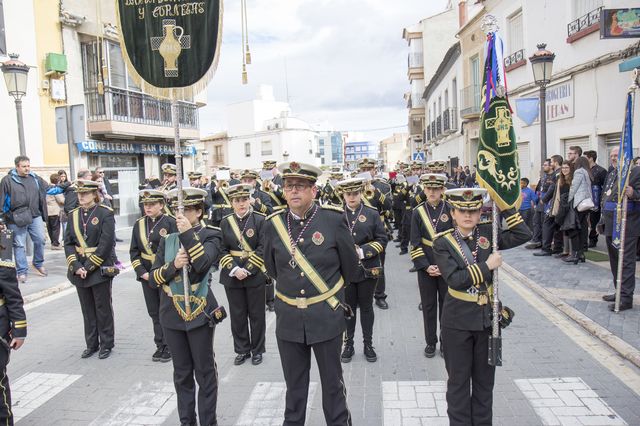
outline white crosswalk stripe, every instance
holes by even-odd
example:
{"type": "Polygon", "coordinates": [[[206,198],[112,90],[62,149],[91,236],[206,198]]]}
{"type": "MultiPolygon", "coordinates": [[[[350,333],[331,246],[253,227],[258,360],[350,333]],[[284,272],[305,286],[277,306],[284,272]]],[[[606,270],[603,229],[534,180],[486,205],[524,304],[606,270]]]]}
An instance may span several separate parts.
{"type": "Polygon", "coordinates": [[[426,424],[433,425],[448,425],[447,409],[445,397],[446,381],[382,381],[384,426],[418,426],[426,424]]]}
{"type": "MultiPolygon", "coordinates": [[[[245,404],[235,425],[240,426],[267,425],[282,425],[284,417],[286,386],[284,382],[259,382],[254,387],[248,400],[245,404]]],[[[317,382],[310,382],[307,406],[307,421],[309,414],[309,408],[313,401],[317,387],[317,382]]]]}
{"type": "Polygon", "coordinates": [[[91,423],[92,426],[140,425],[158,425],[163,424],[177,407],[175,390],[173,382],[138,382],[110,409],[106,411],[98,418],[91,423]]]}
{"type": "Polygon", "coordinates": [[[50,373],[32,372],[22,376],[15,381],[11,383],[12,410],[14,415],[14,422],[17,422],[48,401],[83,376],[79,375],[61,374],[50,373]]]}
{"type": "Polygon", "coordinates": [[[604,402],[581,378],[575,377],[559,378],[516,379],[515,383],[527,398],[544,425],[626,425],[627,423],[604,402]]]}

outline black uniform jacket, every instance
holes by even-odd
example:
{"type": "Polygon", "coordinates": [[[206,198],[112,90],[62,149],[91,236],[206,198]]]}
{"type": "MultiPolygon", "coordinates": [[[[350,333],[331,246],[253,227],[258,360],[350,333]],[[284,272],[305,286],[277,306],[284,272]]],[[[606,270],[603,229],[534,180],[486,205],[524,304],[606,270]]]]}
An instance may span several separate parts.
{"type": "Polygon", "coordinates": [[[79,207],[70,212],[65,235],[65,252],[68,269],[67,275],[70,282],[79,287],[89,287],[112,279],[101,276],[100,266],[113,266],[112,252],[115,242],[115,222],[113,210],[106,206],[99,204],[87,210],[79,207]],[[88,273],[84,280],[74,273],[83,266],[88,273]]]}
{"type": "Polygon", "coordinates": [[[273,213],[273,201],[269,195],[265,192],[261,190],[256,189],[251,196],[256,200],[253,206],[253,209],[258,212],[262,213],[266,215],[273,213]]]}
{"type": "MultiPolygon", "coordinates": [[[[489,328],[491,324],[491,303],[480,305],[473,301],[464,301],[452,296],[451,289],[468,294],[469,289],[473,287],[480,291],[486,291],[491,284],[493,274],[489,269],[486,262],[492,251],[492,222],[486,222],[477,225],[478,238],[464,240],[460,238],[461,244],[465,244],[469,247],[468,252],[472,252],[477,249],[477,263],[473,263],[473,256],[467,257],[471,264],[467,265],[460,249],[453,234],[455,230],[453,228],[439,235],[434,242],[433,252],[436,263],[450,291],[445,297],[441,321],[442,326],[455,329],[479,331],[489,328]]],[[[513,210],[506,210],[502,215],[508,226],[506,230],[500,230],[498,248],[503,250],[518,246],[528,241],[531,237],[531,232],[518,213],[513,210]]]]}
{"type": "Polygon", "coordinates": [[[403,183],[395,183],[393,186],[392,209],[397,210],[404,209],[406,198],[402,192],[403,187],[407,184],[403,183]]]}
{"type": "Polygon", "coordinates": [[[414,209],[412,216],[410,240],[411,244],[411,250],[410,254],[416,270],[425,270],[430,266],[436,263],[433,254],[433,242],[437,234],[441,233],[453,227],[453,222],[448,204],[441,200],[435,207],[428,203],[421,204],[414,209]]]}
{"type": "Polygon", "coordinates": [[[266,284],[266,276],[263,272],[264,268],[263,251],[263,228],[266,217],[262,214],[252,210],[241,219],[234,214],[228,215],[222,219],[220,226],[222,233],[220,268],[220,283],[228,287],[256,287],[266,284]],[[243,268],[252,274],[242,281],[228,275],[235,267],[243,268]],[[243,244],[238,240],[237,233],[242,234],[243,244]]]}
{"type": "MultiPolygon", "coordinates": [[[[636,166],[631,169],[629,178],[628,185],[634,189],[633,196],[628,199],[626,224],[625,233],[626,237],[640,237],[640,166],[636,166]]],[[[618,188],[617,169],[614,169],[608,174],[602,196],[602,211],[601,222],[604,223],[604,234],[607,236],[612,236],[614,225],[614,213],[618,199],[618,188]]]]}
{"type": "MultiPolygon", "coordinates": [[[[268,275],[276,280],[276,287],[278,292],[290,298],[316,296],[320,294],[300,266],[292,268],[289,263],[292,257],[290,243],[281,241],[273,222],[276,217],[283,221],[286,228],[289,221],[293,238],[297,238],[305,226],[308,225],[297,245],[297,249],[303,254],[331,290],[342,278],[347,283],[352,281],[359,262],[353,238],[349,232],[343,211],[338,208],[327,206],[320,207],[315,205],[301,218],[295,218],[286,208],[274,213],[266,219],[264,237],[264,259],[268,275]],[[316,208],[318,209],[311,223],[307,223],[316,208]]],[[[314,304],[302,309],[287,304],[276,297],[276,334],[278,338],[288,341],[311,344],[331,340],[345,331],[344,311],[339,307],[332,309],[326,301],[314,304]]],[[[344,304],[344,289],[340,289],[335,296],[340,302],[344,304]]]]}
{"type": "Polygon", "coordinates": [[[0,300],[2,300],[2,306],[0,306],[0,337],[5,338],[9,344],[11,337],[16,338],[25,338],[27,334],[27,326],[26,315],[23,306],[23,299],[18,284],[15,267],[8,262],[2,261],[0,264],[0,300]]]}
{"type": "Polygon", "coordinates": [[[228,214],[232,212],[231,203],[224,191],[224,189],[212,182],[210,189],[210,195],[212,202],[210,209],[209,216],[210,221],[214,226],[218,226],[223,217],[228,214]]]}
{"type": "Polygon", "coordinates": [[[323,203],[332,205],[340,207],[343,205],[343,199],[336,190],[330,181],[327,182],[320,192],[321,194],[320,198],[323,203]]]}
{"type": "Polygon", "coordinates": [[[166,235],[177,232],[176,221],[172,216],[164,214],[155,219],[144,216],[137,220],[133,227],[130,249],[130,260],[138,281],[145,282],[141,277],[146,273],[150,273],[156,256],[155,255],[162,240],[166,235]]]}
{"type": "MultiPolygon", "coordinates": [[[[211,278],[209,273],[212,266],[217,264],[220,252],[221,234],[219,229],[206,225],[202,220],[199,225],[178,235],[180,242],[189,255],[190,259],[189,272],[189,280],[192,286],[205,280],[203,284],[209,286],[211,278]]],[[[152,268],[149,283],[162,288],[159,317],[162,326],[171,329],[188,331],[206,325],[208,320],[204,312],[191,321],[184,321],[179,315],[175,307],[169,285],[172,280],[182,273],[182,269],[176,269],[172,259],[165,263],[165,241],[164,237],[160,242],[152,268]]],[[[207,294],[205,311],[208,315],[219,306],[209,287],[207,294]]]]}
{"type": "Polygon", "coordinates": [[[360,260],[360,264],[350,282],[360,282],[366,280],[364,269],[380,268],[382,265],[380,256],[385,250],[388,240],[382,220],[377,210],[361,203],[353,212],[348,207],[344,207],[346,218],[354,240],[355,244],[362,249],[364,258],[360,260]]]}

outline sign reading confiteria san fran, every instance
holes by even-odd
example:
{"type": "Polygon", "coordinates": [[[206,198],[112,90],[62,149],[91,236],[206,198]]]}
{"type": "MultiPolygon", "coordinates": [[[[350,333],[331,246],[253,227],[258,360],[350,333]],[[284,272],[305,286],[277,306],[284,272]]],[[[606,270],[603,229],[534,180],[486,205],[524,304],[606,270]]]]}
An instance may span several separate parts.
{"type": "Polygon", "coordinates": [[[121,42],[124,58],[134,79],[140,82],[147,93],[167,95],[170,89],[181,88],[191,88],[195,92],[202,90],[214,73],[221,44],[222,24],[222,0],[203,0],[199,1],[181,0],[116,0],[121,42]]]}

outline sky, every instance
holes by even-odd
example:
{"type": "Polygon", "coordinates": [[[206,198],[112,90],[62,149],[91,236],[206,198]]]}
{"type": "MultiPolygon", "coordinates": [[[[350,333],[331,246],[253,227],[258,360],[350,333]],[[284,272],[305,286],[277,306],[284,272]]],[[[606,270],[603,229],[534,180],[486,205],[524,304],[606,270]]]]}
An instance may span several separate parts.
{"type": "Polygon", "coordinates": [[[334,130],[362,131],[367,139],[377,141],[396,132],[406,132],[407,112],[403,94],[409,90],[407,75],[408,44],[402,38],[402,30],[424,18],[443,11],[447,0],[289,0],[247,0],[249,39],[252,61],[248,68],[249,85],[241,85],[242,58],[241,41],[241,25],[239,0],[225,1],[222,48],[217,71],[207,90],[207,105],[200,110],[201,137],[225,130],[225,105],[253,99],[260,84],[273,85],[276,100],[283,101],[289,100],[293,115],[303,119],[313,125],[321,124],[334,130]]]}

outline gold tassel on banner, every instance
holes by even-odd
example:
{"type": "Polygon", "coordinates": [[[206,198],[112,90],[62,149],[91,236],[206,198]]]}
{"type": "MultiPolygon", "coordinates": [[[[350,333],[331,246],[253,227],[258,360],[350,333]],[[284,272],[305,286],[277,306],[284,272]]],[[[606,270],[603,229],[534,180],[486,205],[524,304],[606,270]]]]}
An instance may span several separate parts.
{"type": "Polygon", "coordinates": [[[242,77],[242,84],[244,85],[248,84],[248,75],[246,70],[246,66],[247,65],[243,64],[242,77]]]}
{"type": "Polygon", "coordinates": [[[248,40],[248,36],[246,12],[246,0],[241,0],[240,4],[241,8],[241,15],[242,41],[241,45],[242,53],[242,84],[244,85],[248,84],[248,76],[246,68],[246,65],[251,64],[251,57],[249,49],[248,40]]]}
{"type": "Polygon", "coordinates": [[[251,55],[249,47],[249,42],[247,12],[246,0],[242,0],[244,4],[243,11],[243,20],[245,35],[246,44],[245,45],[246,50],[245,59],[246,64],[249,65],[251,64],[251,55]]]}

